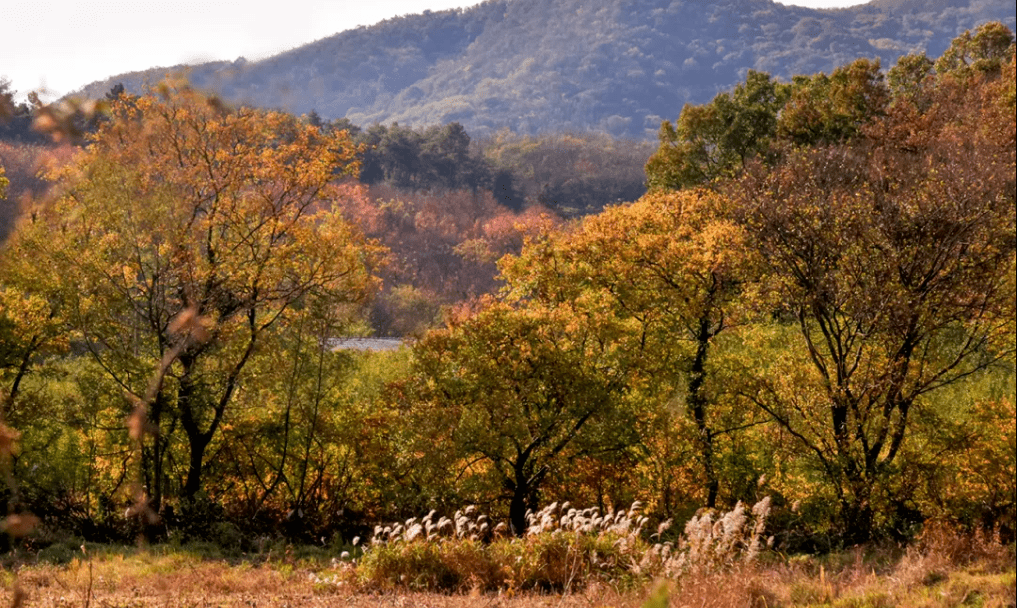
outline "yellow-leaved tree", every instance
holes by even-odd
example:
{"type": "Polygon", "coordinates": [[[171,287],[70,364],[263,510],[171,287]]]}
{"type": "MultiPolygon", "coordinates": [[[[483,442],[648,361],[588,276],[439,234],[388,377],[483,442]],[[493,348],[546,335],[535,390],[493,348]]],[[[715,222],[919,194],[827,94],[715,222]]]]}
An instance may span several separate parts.
{"type": "Polygon", "coordinates": [[[614,332],[615,347],[626,354],[629,382],[642,385],[658,404],[650,410],[658,413],[675,410],[679,417],[667,424],[690,422],[689,442],[698,465],[696,473],[708,507],[716,507],[721,484],[716,444],[751,422],[744,411],[713,407],[723,400],[721,383],[712,378],[720,371],[710,361],[719,335],[726,329],[745,320],[746,289],[752,282],[753,257],[744,245],[743,229],[727,218],[729,201],[713,192],[702,190],[681,192],[653,191],[635,203],[612,207],[569,230],[554,231],[546,239],[528,244],[520,255],[506,257],[501,263],[512,297],[523,301],[542,300],[577,306],[593,319],[607,319],[624,330],[614,332]]]}
{"type": "Polygon", "coordinates": [[[143,439],[142,468],[152,507],[158,510],[166,497],[195,498],[201,490],[207,450],[221,428],[255,358],[274,357],[268,331],[289,315],[312,304],[339,311],[350,320],[375,287],[370,270],[378,252],[334,210],[334,202],[358,192],[342,179],[357,174],[357,149],[345,131],[327,134],[282,113],[230,108],[183,85],[162,84],[155,94],[114,100],[110,115],[75,162],[55,174],[59,195],[21,227],[6,253],[8,263],[33,276],[38,297],[48,298],[71,334],[75,351],[87,353],[115,385],[135,403],[146,402],[147,416],[133,418],[132,434],[143,439]],[[179,473],[168,475],[169,450],[182,443],[181,455],[174,455],[179,473]]]}

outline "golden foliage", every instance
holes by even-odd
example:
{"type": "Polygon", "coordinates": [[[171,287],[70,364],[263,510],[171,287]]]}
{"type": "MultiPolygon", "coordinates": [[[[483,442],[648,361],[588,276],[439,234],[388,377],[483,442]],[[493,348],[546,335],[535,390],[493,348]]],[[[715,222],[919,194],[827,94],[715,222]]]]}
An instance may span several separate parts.
{"type": "Polygon", "coordinates": [[[10,247],[7,260],[28,282],[118,386],[153,410],[131,424],[138,439],[148,424],[165,424],[165,416],[179,417],[192,453],[187,493],[197,492],[203,452],[217,431],[250,359],[261,355],[268,329],[297,309],[318,301],[350,311],[363,304],[376,286],[369,270],[380,253],[342,218],[334,205],[348,187],[335,182],[356,175],[358,149],[344,132],[326,134],[283,113],[227,108],[185,86],[165,82],[155,95],[117,99],[84,153],[69,165],[55,169],[50,177],[58,183],[58,198],[24,225],[10,247]]]}

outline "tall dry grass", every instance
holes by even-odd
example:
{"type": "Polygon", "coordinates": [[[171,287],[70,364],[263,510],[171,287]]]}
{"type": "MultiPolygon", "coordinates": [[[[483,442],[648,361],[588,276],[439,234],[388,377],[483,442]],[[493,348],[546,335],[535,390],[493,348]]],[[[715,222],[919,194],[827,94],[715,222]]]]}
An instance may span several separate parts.
{"type": "Polygon", "coordinates": [[[748,509],[741,503],[728,513],[705,511],[687,523],[685,533],[672,540],[665,540],[671,521],[662,523],[652,534],[646,532],[647,521],[638,502],[627,509],[602,513],[596,508],[578,509],[567,503],[555,503],[527,516],[528,526],[523,536],[513,537],[504,523],[496,524],[472,507],[456,512],[453,517],[436,517],[435,513],[386,526],[378,526],[369,545],[356,559],[341,565],[345,570],[333,579],[367,590],[411,589],[444,592],[529,590],[565,593],[583,589],[595,583],[637,587],[656,577],[677,577],[693,572],[714,571],[754,562],[766,545],[762,535],[771,504],[767,498],[748,509]]]}

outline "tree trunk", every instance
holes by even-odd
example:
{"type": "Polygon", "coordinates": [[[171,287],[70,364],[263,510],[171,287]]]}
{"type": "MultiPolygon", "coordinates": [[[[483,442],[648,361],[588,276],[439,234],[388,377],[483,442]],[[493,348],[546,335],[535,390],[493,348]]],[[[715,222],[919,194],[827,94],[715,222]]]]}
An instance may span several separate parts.
{"type": "Polygon", "coordinates": [[[701,457],[707,484],[708,493],[706,507],[715,509],[719,488],[719,480],[714,466],[713,443],[713,433],[706,420],[707,399],[704,390],[706,372],[705,365],[708,353],[709,341],[713,334],[710,329],[710,320],[708,314],[704,314],[699,321],[699,326],[696,337],[697,341],[697,347],[690,371],[688,403],[693,415],[699,435],[701,457]]]}
{"type": "Polygon", "coordinates": [[[850,545],[856,545],[865,543],[871,540],[873,531],[873,512],[869,500],[874,483],[874,479],[856,473],[851,475],[848,481],[848,493],[842,498],[841,515],[842,524],[844,528],[844,540],[850,545]]]}
{"type": "Polygon", "coordinates": [[[873,511],[866,500],[862,500],[857,497],[853,497],[850,501],[842,505],[842,519],[844,527],[844,539],[848,545],[859,545],[867,542],[872,539],[873,524],[873,511]]]}
{"type": "Polygon", "coordinates": [[[180,421],[188,440],[189,454],[188,472],[181,496],[186,500],[192,500],[200,492],[204,453],[211,439],[211,433],[203,433],[195,410],[200,407],[200,388],[196,386],[192,374],[194,361],[192,357],[181,355],[179,360],[183,368],[183,373],[179,380],[179,387],[177,397],[177,402],[180,413],[180,421]]]}
{"type": "Polygon", "coordinates": [[[186,481],[182,493],[184,500],[192,501],[201,489],[201,480],[203,465],[204,454],[209,442],[204,436],[191,437],[189,434],[189,463],[186,481]]]}
{"type": "Polygon", "coordinates": [[[524,485],[517,483],[513,489],[513,494],[511,499],[509,517],[513,534],[520,538],[525,534],[527,529],[526,512],[528,508],[527,496],[529,492],[528,488],[524,485]]]}
{"type": "Polygon", "coordinates": [[[152,438],[151,462],[152,470],[152,482],[148,491],[151,503],[151,507],[154,512],[159,513],[162,505],[164,477],[164,449],[165,441],[162,433],[161,422],[163,407],[163,401],[162,391],[158,391],[150,407],[149,416],[152,427],[157,430],[152,438]]]}

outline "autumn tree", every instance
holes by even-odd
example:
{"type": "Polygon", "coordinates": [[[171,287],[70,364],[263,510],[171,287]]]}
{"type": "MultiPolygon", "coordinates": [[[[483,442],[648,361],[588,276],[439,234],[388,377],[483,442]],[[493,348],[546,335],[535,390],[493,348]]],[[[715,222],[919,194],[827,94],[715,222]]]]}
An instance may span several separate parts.
{"type": "Polygon", "coordinates": [[[1013,32],[1000,22],[990,22],[980,26],[973,35],[969,30],[954,39],[949,47],[937,60],[934,65],[937,74],[956,73],[966,75],[977,73],[992,75],[998,75],[1002,67],[1013,53],[1014,37],[1013,32]]]}
{"type": "Polygon", "coordinates": [[[215,485],[220,504],[233,516],[272,524],[284,519],[287,536],[310,541],[315,530],[334,530],[379,504],[365,500],[382,485],[374,474],[375,468],[391,468],[391,461],[365,456],[361,441],[384,441],[391,429],[366,422],[380,416],[386,406],[376,395],[391,376],[406,373],[408,352],[361,352],[320,348],[339,332],[349,331],[347,311],[307,305],[274,325],[267,340],[272,343],[273,357],[255,357],[216,447],[218,466],[207,476],[207,483],[215,485]]]}
{"type": "Polygon", "coordinates": [[[909,54],[900,57],[897,62],[887,73],[887,84],[892,97],[896,100],[913,100],[921,92],[923,83],[934,73],[934,62],[926,56],[924,52],[919,54],[909,54]]]}
{"type": "Polygon", "coordinates": [[[374,252],[331,206],[343,193],[334,176],[356,174],[356,148],[344,133],[327,135],[284,114],[227,107],[184,86],[163,84],[156,95],[112,101],[111,120],[102,123],[87,148],[71,166],[55,175],[62,195],[22,228],[8,252],[23,268],[46,267],[49,275],[36,287],[39,295],[57,303],[77,346],[98,362],[110,381],[135,400],[142,398],[157,366],[170,364],[147,407],[152,440],[144,446],[145,479],[156,508],[172,486],[165,469],[172,436],[181,431],[187,446],[185,479],[178,492],[188,500],[200,493],[207,449],[219,432],[253,359],[273,356],[265,341],[269,330],[296,309],[319,301],[348,314],[362,303],[373,287],[369,269],[374,252]]]}
{"type": "Polygon", "coordinates": [[[750,161],[757,160],[770,164],[778,161],[788,147],[836,143],[855,136],[863,125],[883,111],[889,97],[878,60],[858,59],[827,74],[821,73],[810,76],[796,76],[791,84],[777,83],[766,73],[749,71],[745,82],[736,86],[732,93],[720,93],[708,104],[684,106],[675,125],[665,120],[659,132],[660,146],[646,164],[647,184],[652,189],[680,189],[704,185],[738,176],[750,161]]]}
{"type": "MultiPolygon", "coordinates": [[[[21,404],[19,397],[24,381],[39,362],[42,354],[53,347],[58,351],[67,343],[54,302],[32,293],[33,289],[47,274],[47,268],[36,266],[19,269],[15,255],[6,250],[0,260],[0,421],[6,421],[16,426],[21,425],[36,412],[31,404],[21,404]]],[[[8,147],[0,144],[0,160],[15,159],[19,178],[27,171],[25,165],[33,165],[40,152],[28,146],[8,147]]],[[[16,214],[12,208],[12,218],[0,213],[0,242],[7,237],[7,230],[13,227],[16,214]]],[[[4,200],[9,182],[5,176],[4,166],[0,163],[0,201],[4,200]]],[[[0,80],[0,91],[3,84],[0,80]]]]}
{"type": "Polygon", "coordinates": [[[582,456],[620,449],[633,441],[623,408],[624,376],[614,341],[605,340],[605,325],[568,306],[547,307],[533,301],[522,307],[488,299],[477,312],[467,312],[450,321],[449,329],[432,331],[416,347],[416,387],[411,405],[419,424],[444,429],[443,435],[465,462],[481,460],[509,499],[509,518],[515,534],[523,534],[527,527],[526,512],[537,508],[541,486],[550,475],[566,475],[571,463],[582,456]]]}
{"type": "Polygon", "coordinates": [[[936,516],[969,528],[980,526],[985,532],[998,532],[1002,542],[1012,541],[1017,530],[1017,413],[1013,399],[996,401],[978,401],[965,411],[963,420],[945,424],[939,419],[936,430],[941,448],[935,468],[926,469],[920,482],[926,486],[926,500],[932,504],[929,510],[936,516]]]}
{"type": "Polygon", "coordinates": [[[777,130],[778,114],[787,101],[791,87],[775,81],[766,73],[749,70],[744,83],[737,85],[732,93],[720,93],[708,104],[699,105],[687,104],[682,110],[677,122],[664,121],[659,132],[660,146],[646,164],[647,183],[651,189],[677,189],[707,184],[719,178],[731,177],[741,170],[748,161],[760,155],[767,155],[777,130]]]}
{"type": "Polygon", "coordinates": [[[38,363],[40,354],[54,346],[58,350],[67,343],[52,303],[36,295],[28,293],[32,288],[21,281],[24,277],[10,277],[8,271],[8,264],[0,262],[0,409],[0,417],[16,425],[31,415],[31,407],[21,407],[18,397],[26,377],[38,363]]]}
{"type": "Polygon", "coordinates": [[[976,373],[1014,352],[1012,337],[1006,338],[1014,316],[1014,153],[997,129],[984,129],[985,121],[1001,121],[1000,100],[971,89],[964,103],[954,106],[949,84],[930,112],[943,112],[939,120],[927,116],[923,136],[892,121],[915,114],[898,112],[874,124],[858,139],[845,145],[799,150],[771,171],[752,171],[733,189],[746,227],[767,266],[768,277],[782,314],[796,325],[799,336],[793,355],[750,370],[759,382],[751,398],[810,453],[834,488],[847,538],[860,542],[872,532],[878,495],[895,471],[914,416],[919,416],[929,394],[976,373]]]}
{"type": "Polygon", "coordinates": [[[626,330],[615,333],[616,347],[630,354],[629,382],[640,383],[639,377],[650,378],[662,409],[676,399],[697,430],[691,440],[696,446],[707,506],[716,507],[720,488],[716,443],[744,423],[731,413],[714,408],[722,391],[711,373],[710,356],[722,331],[744,320],[743,289],[751,280],[752,255],[743,247],[744,236],[739,226],[725,216],[729,210],[726,199],[705,190],[682,193],[654,192],[631,204],[612,207],[572,228],[559,230],[543,242],[532,241],[517,258],[507,257],[501,264],[514,296],[523,300],[530,298],[592,307],[589,320],[606,319],[626,330]]]}
{"type": "Polygon", "coordinates": [[[882,114],[889,99],[889,93],[879,61],[860,58],[848,64],[837,68],[829,75],[821,73],[806,77],[796,77],[792,85],[792,92],[781,112],[777,127],[778,136],[782,140],[796,146],[811,146],[840,143],[857,135],[865,124],[882,114]]]}

